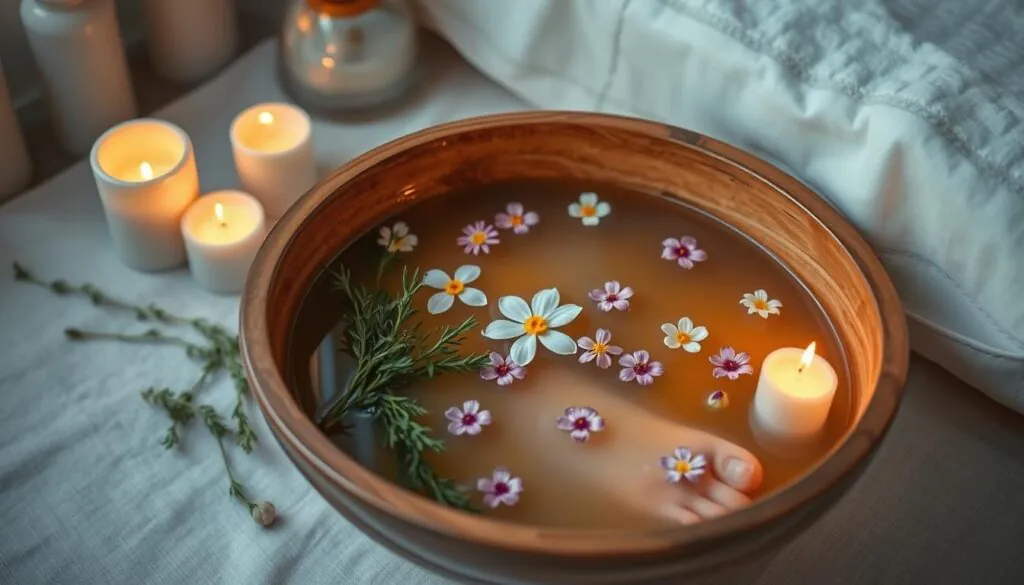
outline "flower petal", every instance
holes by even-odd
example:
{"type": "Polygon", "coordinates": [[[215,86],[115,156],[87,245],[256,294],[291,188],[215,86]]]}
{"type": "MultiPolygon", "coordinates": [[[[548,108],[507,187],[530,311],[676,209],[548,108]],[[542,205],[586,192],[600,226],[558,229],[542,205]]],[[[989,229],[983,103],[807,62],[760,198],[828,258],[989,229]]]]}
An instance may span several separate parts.
{"type": "Polygon", "coordinates": [[[482,335],[488,338],[497,340],[510,339],[521,336],[525,333],[522,324],[511,321],[503,320],[495,320],[488,324],[482,333],[482,335]]]}
{"type": "Polygon", "coordinates": [[[698,353],[701,349],[701,345],[695,341],[691,341],[681,346],[684,350],[690,353],[698,353]]]}
{"type": "Polygon", "coordinates": [[[527,226],[533,226],[539,223],[540,220],[539,215],[535,212],[528,212],[523,215],[523,223],[527,226]]]}
{"type": "Polygon", "coordinates": [[[487,493],[484,497],[483,501],[485,505],[493,509],[501,505],[502,501],[501,497],[496,495],[493,493],[487,493]]]}
{"type": "Polygon", "coordinates": [[[455,271],[454,278],[461,281],[464,284],[468,284],[476,280],[481,275],[481,269],[475,265],[462,265],[455,271]]]}
{"type": "Polygon", "coordinates": [[[681,345],[677,338],[674,336],[667,336],[663,338],[664,345],[671,349],[678,349],[681,345]]]}
{"type": "Polygon", "coordinates": [[[483,410],[478,412],[477,417],[477,421],[479,425],[489,425],[492,421],[492,416],[489,410],[483,410]]]}
{"type": "Polygon", "coordinates": [[[632,368],[636,366],[636,360],[632,354],[625,354],[619,359],[618,363],[622,366],[628,368],[632,368]]]}
{"type": "Polygon", "coordinates": [[[735,350],[730,346],[728,346],[721,348],[720,352],[721,358],[727,360],[737,358],[735,350]]]}
{"type": "Polygon", "coordinates": [[[535,335],[524,335],[516,340],[513,344],[510,350],[510,356],[517,364],[524,365],[528,365],[535,357],[537,346],[537,340],[535,335]]]}
{"type": "Polygon", "coordinates": [[[530,308],[522,298],[514,296],[504,296],[498,299],[498,307],[501,313],[509,319],[518,323],[523,323],[532,315],[530,308]]]}
{"type": "Polygon", "coordinates": [[[680,446],[675,449],[673,453],[674,456],[677,460],[689,462],[691,457],[691,452],[688,448],[680,446]]]}
{"type": "Polygon", "coordinates": [[[680,248],[681,244],[680,240],[675,238],[667,238],[662,241],[661,245],[666,248],[680,248]]]}
{"type": "Polygon", "coordinates": [[[524,488],[522,479],[518,477],[511,477],[507,482],[511,494],[517,494],[522,492],[524,488]]]}
{"type": "Polygon", "coordinates": [[[644,350],[639,350],[633,353],[634,359],[639,363],[647,363],[650,359],[650,355],[648,351],[644,350]]]}
{"type": "Polygon", "coordinates": [[[579,203],[573,203],[568,206],[568,212],[571,217],[578,218],[582,217],[582,211],[581,207],[579,203]]]}
{"type": "Polygon", "coordinates": [[[633,296],[634,292],[631,287],[627,286],[622,288],[618,293],[619,299],[625,300],[629,299],[633,296]]]}
{"type": "Polygon", "coordinates": [[[602,218],[610,214],[611,210],[611,206],[606,202],[601,202],[596,205],[596,214],[598,218],[602,218]]]}
{"type": "MultiPolygon", "coordinates": [[[[592,351],[586,351],[581,353],[578,359],[579,363],[584,364],[594,360],[599,355],[592,351]]],[[[600,365],[600,359],[598,363],[600,365]]]]}
{"type": "Polygon", "coordinates": [[[497,369],[492,366],[486,366],[480,370],[480,375],[482,379],[487,381],[494,380],[498,377],[497,369]]]}
{"type": "Polygon", "coordinates": [[[664,374],[664,368],[660,361],[654,361],[649,363],[649,372],[651,376],[660,376],[664,374]]]}
{"type": "Polygon", "coordinates": [[[577,339],[577,344],[581,349],[589,350],[593,348],[595,342],[590,338],[585,336],[577,339]]]}
{"type": "Polygon", "coordinates": [[[510,216],[504,213],[498,213],[495,218],[495,223],[496,227],[503,229],[508,229],[514,227],[510,216]]]}
{"type": "Polygon", "coordinates": [[[709,333],[706,327],[702,326],[699,326],[692,329],[689,336],[692,341],[702,341],[708,337],[709,333]]]}
{"type": "Polygon", "coordinates": [[[632,381],[636,378],[636,374],[633,368],[628,367],[620,370],[618,376],[620,380],[624,382],[628,382],[632,381]]]}
{"type": "Polygon", "coordinates": [[[579,199],[579,204],[593,206],[597,204],[599,199],[596,193],[592,192],[585,192],[580,194],[579,199]]]}
{"type": "Polygon", "coordinates": [[[603,430],[605,425],[603,417],[595,413],[589,418],[590,427],[591,431],[598,431],[603,430]]]}
{"type": "Polygon", "coordinates": [[[604,286],[606,293],[611,294],[617,294],[621,289],[621,284],[617,281],[607,281],[604,286]]]}
{"type": "Polygon", "coordinates": [[[432,288],[439,289],[444,289],[450,280],[449,276],[444,271],[437,269],[430,269],[424,275],[423,280],[423,284],[432,288]]]}
{"type": "Polygon", "coordinates": [[[697,262],[701,262],[707,260],[708,256],[704,250],[700,249],[695,249],[691,251],[689,258],[693,261],[697,262]]]}
{"type": "Polygon", "coordinates": [[[449,423],[448,427],[448,431],[452,434],[457,435],[461,435],[465,433],[468,428],[460,422],[453,422],[449,423]]]}
{"type": "Polygon", "coordinates": [[[486,295],[481,291],[479,289],[467,287],[458,295],[459,299],[467,305],[477,307],[482,306],[486,306],[488,302],[486,295]]]}
{"type": "Polygon", "coordinates": [[[681,257],[677,261],[678,265],[687,270],[692,269],[694,266],[693,262],[689,258],[681,257]]]}
{"type": "Polygon", "coordinates": [[[563,326],[573,321],[582,311],[582,307],[578,305],[569,304],[558,307],[549,313],[544,314],[550,328],[555,328],[563,326]]]}
{"type": "Polygon", "coordinates": [[[509,471],[506,467],[498,467],[493,470],[492,474],[492,478],[494,482],[498,482],[507,483],[511,477],[511,473],[509,471]]]}
{"type": "Polygon", "coordinates": [[[445,292],[438,292],[430,297],[427,304],[427,309],[430,314],[439,314],[444,312],[451,308],[454,302],[454,297],[445,292]]]}
{"type": "Polygon", "coordinates": [[[532,315],[537,315],[547,318],[549,314],[558,306],[560,298],[557,288],[551,288],[538,291],[533,297],[530,304],[530,308],[532,311],[532,315]]]}
{"type": "Polygon", "coordinates": [[[444,414],[447,419],[454,422],[461,422],[463,416],[463,412],[456,407],[451,407],[446,410],[444,414]]]}
{"type": "Polygon", "coordinates": [[[667,336],[671,337],[675,337],[679,331],[677,327],[670,323],[666,323],[661,325],[661,329],[665,334],[667,336]]]}
{"type": "Polygon", "coordinates": [[[477,490],[481,492],[493,492],[494,488],[494,480],[487,478],[479,478],[477,481],[477,490]]]}
{"type": "Polygon", "coordinates": [[[679,239],[681,244],[689,249],[694,249],[697,245],[697,240],[691,236],[684,236],[679,239]]]}
{"type": "Polygon", "coordinates": [[[538,336],[542,344],[551,351],[557,354],[564,355],[572,355],[576,353],[577,349],[575,341],[567,335],[558,331],[550,329],[538,336]]]}
{"type": "Polygon", "coordinates": [[[480,405],[478,401],[474,400],[468,400],[463,403],[463,414],[475,414],[479,411],[480,405]]]}
{"type": "Polygon", "coordinates": [[[401,238],[405,236],[409,233],[409,228],[405,222],[399,221],[394,224],[393,229],[393,234],[396,239],[401,238]]]}
{"type": "Polygon", "coordinates": [[[597,358],[596,364],[599,368],[604,369],[609,368],[612,364],[612,360],[610,356],[606,353],[601,353],[597,358]]]}
{"type": "Polygon", "coordinates": [[[588,430],[574,430],[569,434],[573,439],[579,442],[587,442],[590,434],[588,430]]]}
{"type": "Polygon", "coordinates": [[[584,226],[591,227],[599,225],[599,221],[600,221],[598,217],[591,216],[582,218],[582,223],[584,226]]]}
{"type": "Polygon", "coordinates": [[[683,332],[689,335],[692,331],[694,327],[692,320],[688,317],[682,317],[678,322],[678,329],[683,332]]]}
{"type": "Polygon", "coordinates": [[[574,427],[574,420],[564,415],[557,418],[557,425],[558,429],[565,431],[571,431],[574,427]]]}
{"type": "Polygon", "coordinates": [[[768,300],[768,295],[764,289],[759,289],[754,292],[754,296],[757,300],[766,301],[768,300]]]}
{"type": "Polygon", "coordinates": [[[611,334],[607,329],[599,328],[596,333],[596,337],[597,341],[601,343],[606,345],[610,342],[611,338],[611,334]]]}
{"type": "Polygon", "coordinates": [[[620,346],[612,345],[608,345],[606,348],[606,353],[613,355],[618,355],[622,354],[623,350],[620,346]]]}
{"type": "Polygon", "coordinates": [[[518,202],[511,202],[506,206],[506,210],[509,215],[516,216],[521,216],[524,212],[524,208],[522,204],[518,202]]]}

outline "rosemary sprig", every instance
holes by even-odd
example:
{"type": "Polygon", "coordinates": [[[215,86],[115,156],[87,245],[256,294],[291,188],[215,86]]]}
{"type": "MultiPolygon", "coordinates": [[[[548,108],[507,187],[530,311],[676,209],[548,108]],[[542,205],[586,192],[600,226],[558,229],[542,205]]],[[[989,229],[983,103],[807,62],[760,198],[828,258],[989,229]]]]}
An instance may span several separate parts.
{"type": "MultiPolygon", "coordinates": [[[[379,289],[372,292],[352,282],[351,273],[342,267],[336,275],[336,288],[343,293],[344,311],[341,348],[355,359],[356,369],[348,386],[320,422],[324,429],[343,422],[345,415],[358,409],[370,412],[384,432],[386,445],[397,453],[404,467],[403,476],[408,485],[450,506],[470,511],[472,507],[465,493],[450,479],[440,477],[422,457],[425,451],[442,452],[445,446],[443,440],[432,437],[430,428],[415,420],[427,411],[412,398],[393,394],[414,381],[448,373],[463,373],[478,370],[488,362],[485,354],[460,355],[457,350],[468,331],[478,324],[472,316],[455,327],[443,327],[438,331],[422,333],[418,324],[408,325],[409,320],[416,314],[412,301],[422,284],[418,271],[403,270],[400,290],[395,296],[379,289]]],[[[394,255],[389,252],[381,261],[377,274],[378,283],[385,268],[394,255]]]]}

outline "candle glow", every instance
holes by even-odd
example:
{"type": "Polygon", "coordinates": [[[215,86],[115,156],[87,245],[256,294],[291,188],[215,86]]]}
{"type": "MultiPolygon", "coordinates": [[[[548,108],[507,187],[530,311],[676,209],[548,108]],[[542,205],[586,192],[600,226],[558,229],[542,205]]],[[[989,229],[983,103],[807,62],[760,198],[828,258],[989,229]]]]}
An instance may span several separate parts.
{"type": "Polygon", "coordinates": [[[226,226],[226,222],[224,218],[224,206],[220,203],[216,203],[214,206],[214,214],[217,222],[222,226],[226,226]]]}
{"type": "Polygon", "coordinates": [[[259,123],[265,125],[271,125],[274,121],[274,117],[272,113],[268,111],[263,111],[258,114],[257,118],[259,123]]]}
{"type": "Polygon", "coordinates": [[[802,372],[807,366],[811,364],[815,356],[816,342],[811,342],[802,355],[798,372],[802,372]]]}
{"type": "Polygon", "coordinates": [[[154,175],[152,166],[148,161],[143,161],[140,165],[140,175],[143,180],[148,180],[152,179],[154,175]]]}

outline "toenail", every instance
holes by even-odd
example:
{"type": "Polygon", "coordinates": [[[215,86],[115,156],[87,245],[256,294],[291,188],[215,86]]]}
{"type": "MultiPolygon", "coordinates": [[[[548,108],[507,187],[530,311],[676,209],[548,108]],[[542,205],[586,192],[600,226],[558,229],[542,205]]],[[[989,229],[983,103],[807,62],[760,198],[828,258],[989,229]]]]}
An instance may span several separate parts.
{"type": "Polygon", "coordinates": [[[729,457],[726,462],[725,470],[728,477],[736,483],[745,484],[749,478],[752,471],[752,466],[747,462],[741,459],[734,457],[729,457]]]}

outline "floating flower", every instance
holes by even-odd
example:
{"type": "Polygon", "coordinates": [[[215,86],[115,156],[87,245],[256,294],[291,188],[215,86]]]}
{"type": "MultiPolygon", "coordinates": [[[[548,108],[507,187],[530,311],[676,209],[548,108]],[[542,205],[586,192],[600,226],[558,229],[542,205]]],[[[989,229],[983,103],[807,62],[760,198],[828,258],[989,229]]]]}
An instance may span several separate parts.
{"type": "Polygon", "coordinates": [[[737,380],[741,374],[753,375],[753,367],[748,363],[750,359],[748,354],[744,352],[737,353],[732,347],[723,347],[718,355],[709,356],[709,360],[715,367],[713,371],[714,378],[727,377],[731,380],[737,380]]]}
{"type": "Polygon", "coordinates": [[[474,265],[462,265],[455,272],[454,278],[450,278],[444,271],[437,269],[430,269],[424,276],[422,284],[442,291],[431,296],[427,303],[428,313],[437,314],[445,312],[453,306],[454,298],[458,297],[462,302],[470,306],[486,306],[488,301],[485,294],[478,289],[465,286],[476,280],[481,274],[480,268],[474,265]]]}
{"type": "Polygon", "coordinates": [[[499,244],[498,233],[492,225],[487,224],[483,221],[478,221],[474,224],[468,225],[462,230],[464,235],[457,237],[457,244],[464,247],[464,252],[478,255],[482,250],[485,254],[489,253],[489,246],[499,244]]]}
{"type": "Polygon", "coordinates": [[[543,345],[556,354],[567,355],[575,354],[577,349],[576,343],[569,336],[553,329],[566,325],[575,319],[582,310],[581,306],[570,304],[559,306],[560,296],[556,287],[539,291],[533,296],[530,306],[521,298],[514,296],[501,297],[498,301],[498,307],[502,314],[510,320],[496,320],[487,325],[483,332],[484,337],[497,340],[518,338],[513,344],[510,351],[510,357],[516,364],[527,366],[535,357],[538,337],[543,345]]]}
{"type": "Polygon", "coordinates": [[[748,309],[748,315],[756,313],[766,320],[771,314],[779,315],[782,304],[779,300],[770,299],[764,289],[758,289],[753,294],[749,293],[745,293],[739,303],[748,309]]]}
{"type": "Polygon", "coordinates": [[[600,202],[596,193],[590,192],[585,192],[580,195],[578,203],[572,203],[567,207],[570,217],[581,218],[583,226],[597,226],[601,218],[607,216],[611,210],[611,206],[606,202],[600,202]]]}
{"type": "Polygon", "coordinates": [[[727,394],[722,390],[714,390],[707,397],[706,402],[708,407],[714,410],[718,410],[723,409],[729,406],[729,399],[727,394]]]}
{"type": "Polygon", "coordinates": [[[607,281],[604,286],[604,290],[599,289],[595,289],[589,293],[589,297],[598,303],[599,309],[605,312],[610,312],[613,308],[621,311],[625,311],[629,309],[629,300],[634,294],[631,287],[621,287],[619,281],[607,281]]]}
{"type": "Polygon", "coordinates": [[[503,357],[494,351],[489,354],[490,364],[481,369],[480,374],[481,378],[485,380],[497,380],[497,384],[501,386],[511,385],[517,379],[522,380],[526,375],[526,369],[516,364],[516,362],[509,357],[503,357]]]}
{"type": "Polygon", "coordinates": [[[610,356],[622,354],[622,348],[614,345],[610,345],[611,334],[608,330],[602,329],[598,329],[596,333],[596,341],[586,336],[582,337],[577,340],[577,345],[586,351],[580,355],[579,360],[581,364],[587,363],[596,359],[597,366],[603,369],[611,367],[612,361],[610,356]]]}
{"type": "Polygon", "coordinates": [[[491,479],[481,478],[477,480],[477,490],[484,493],[484,503],[491,508],[496,508],[502,504],[512,506],[517,503],[524,488],[522,479],[511,475],[508,469],[503,467],[494,468],[491,479]]]}
{"type": "Polygon", "coordinates": [[[500,229],[512,229],[515,234],[523,234],[528,233],[530,228],[539,222],[539,215],[534,212],[525,212],[522,204],[517,202],[507,204],[506,213],[497,213],[495,220],[495,225],[500,229]]]}
{"type": "Polygon", "coordinates": [[[706,252],[697,246],[697,240],[690,236],[684,236],[678,239],[670,238],[663,240],[662,244],[664,248],[661,257],[667,260],[676,260],[679,265],[686,269],[692,269],[695,262],[701,262],[707,260],[708,256],[706,252]]]}
{"type": "Polygon", "coordinates": [[[678,483],[684,478],[691,483],[695,483],[706,472],[707,461],[704,455],[700,454],[693,455],[688,448],[682,447],[677,447],[671,456],[662,457],[661,462],[662,467],[666,470],[668,481],[672,483],[678,483]]]}
{"type": "Polygon", "coordinates": [[[656,361],[650,361],[650,356],[647,351],[642,350],[624,355],[619,359],[619,365],[624,367],[619,374],[619,379],[625,382],[629,382],[635,379],[639,384],[644,386],[652,384],[655,376],[660,376],[664,373],[664,369],[661,363],[656,361]]]}
{"type": "Polygon", "coordinates": [[[575,440],[582,443],[587,442],[591,433],[603,430],[604,426],[604,421],[597,411],[589,407],[568,407],[564,415],[559,417],[557,421],[557,425],[560,430],[566,431],[570,431],[570,436],[575,440]]]}
{"type": "Polygon", "coordinates": [[[686,351],[690,353],[698,353],[701,349],[700,342],[708,337],[708,330],[703,326],[694,327],[692,320],[686,316],[679,320],[677,326],[667,322],[661,326],[661,330],[665,333],[664,344],[671,349],[676,349],[681,347],[686,351]]]}
{"type": "Polygon", "coordinates": [[[464,401],[462,408],[454,407],[448,408],[445,412],[445,416],[450,422],[448,426],[449,432],[455,435],[468,434],[472,436],[478,435],[482,430],[482,426],[489,425],[492,421],[490,412],[486,410],[480,410],[480,403],[475,400],[464,401]]]}
{"type": "Polygon", "coordinates": [[[379,231],[380,236],[376,242],[385,247],[387,251],[392,253],[399,252],[411,252],[418,243],[418,239],[416,235],[409,233],[409,229],[406,223],[399,221],[394,224],[393,227],[382,226],[379,231]]]}

